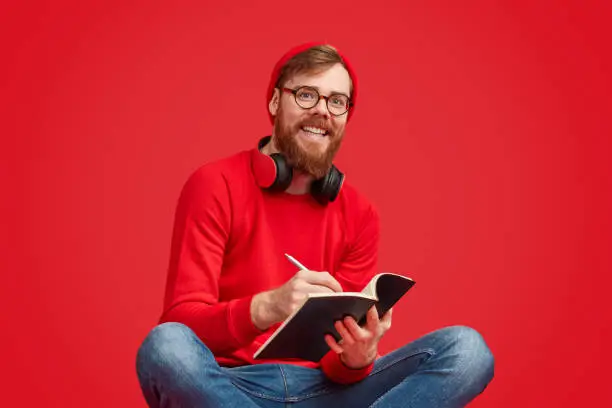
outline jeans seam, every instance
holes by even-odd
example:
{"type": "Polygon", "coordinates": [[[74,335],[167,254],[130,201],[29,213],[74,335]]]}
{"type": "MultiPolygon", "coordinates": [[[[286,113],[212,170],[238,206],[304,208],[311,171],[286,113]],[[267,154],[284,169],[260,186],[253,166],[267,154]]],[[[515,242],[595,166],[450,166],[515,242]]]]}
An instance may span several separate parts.
{"type": "Polygon", "coordinates": [[[329,393],[331,389],[332,388],[326,387],[322,389],[322,390],[298,396],[287,397],[287,401],[292,402],[297,402],[308,399],[314,397],[329,393]]]}
{"type": "Polygon", "coordinates": [[[280,364],[278,369],[281,371],[281,375],[283,379],[285,390],[285,402],[296,402],[317,396],[327,393],[330,389],[328,386],[319,391],[297,396],[290,396],[287,384],[286,377],[285,373],[280,364]]]}
{"type": "Polygon", "coordinates": [[[233,386],[234,385],[245,393],[253,395],[260,398],[265,399],[271,400],[279,402],[283,402],[287,399],[285,398],[281,398],[274,396],[258,392],[253,391],[248,389],[233,381],[232,382],[233,386]]]}
{"type": "Polygon", "coordinates": [[[286,377],[281,365],[278,365],[281,375],[281,379],[282,378],[285,391],[285,401],[289,396],[289,395],[286,377]]]}
{"type": "Polygon", "coordinates": [[[371,375],[375,375],[405,359],[412,357],[416,355],[425,353],[430,355],[430,357],[436,356],[435,350],[427,348],[429,349],[421,349],[409,354],[403,355],[400,356],[388,363],[383,366],[379,367],[372,371],[371,375]]]}
{"type": "Polygon", "coordinates": [[[296,402],[329,393],[333,388],[326,386],[322,389],[318,391],[309,393],[303,395],[295,396],[289,396],[285,373],[279,364],[279,367],[285,388],[285,397],[279,397],[251,390],[234,381],[233,377],[234,376],[230,375],[230,380],[232,384],[244,392],[251,395],[264,399],[280,402],[288,403],[292,402],[296,402]]]}

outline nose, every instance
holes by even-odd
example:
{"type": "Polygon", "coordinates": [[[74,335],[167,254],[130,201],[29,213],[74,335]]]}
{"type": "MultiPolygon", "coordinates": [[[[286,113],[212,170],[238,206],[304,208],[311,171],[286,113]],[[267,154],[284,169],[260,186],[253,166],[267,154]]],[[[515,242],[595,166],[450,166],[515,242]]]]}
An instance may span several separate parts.
{"type": "Polygon", "coordinates": [[[320,98],[318,102],[313,109],[319,114],[323,116],[327,117],[329,116],[329,112],[327,106],[327,102],[325,98],[320,98]]]}

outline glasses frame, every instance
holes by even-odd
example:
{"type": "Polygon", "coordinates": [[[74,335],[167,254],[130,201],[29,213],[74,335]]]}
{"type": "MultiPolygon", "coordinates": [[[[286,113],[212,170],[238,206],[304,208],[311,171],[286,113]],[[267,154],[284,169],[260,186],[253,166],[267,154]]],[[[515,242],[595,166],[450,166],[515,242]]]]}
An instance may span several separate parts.
{"type": "Polygon", "coordinates": [[[303,109],[311,109],[317,106],[320,100],[324,99],[326,103],[326,107],[329,113],[333,116],[338,117],[347,114],[347,113],[353,105],[351,98],[345,94],[341,93],[333,93],[328,96],[321,95],[317,89],[311,86],[305,85],[294,89],[286,87],[282,87],[282,91],[293,94],[295,102],[299,106],[303,109]],[[300,104],[297,99],[297,94],[300,90],[306,88],[307,88],[315,92],[318,97],[317,101],[313,106],[309,107],[305,107],[300,104]],[[343,113],[339,114],[332,113],[329,107],[329,98],[339,95],[349,98],[346,109],[343,113]]]}

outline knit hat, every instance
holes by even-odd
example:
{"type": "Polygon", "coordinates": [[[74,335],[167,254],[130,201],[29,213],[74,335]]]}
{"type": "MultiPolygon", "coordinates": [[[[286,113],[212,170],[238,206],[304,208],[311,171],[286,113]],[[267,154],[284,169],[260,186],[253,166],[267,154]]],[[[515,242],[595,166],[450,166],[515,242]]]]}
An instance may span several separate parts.
{"type": "MultiPolygon", "coordinates": [[[[266,109],[274,91],[275,85],[279,77],[282,67],[292,58],[296,55],[314,46],[321,45],[325,45],[324,43],[311,42],[299,45],[292,48],[286,53],[281,58],[274,67],[269,84],[266,101],[266,109]]],[[[354,110],[357,93],[357,78],[352,66],[346,57],[338,51],[338,53],[343,61],[351,78],[353,87],[352,95],[351,97],[352,105],[347,114],[347,121],[350,119],[354,110]]],[[[271,122],[274,123],[274,116],[270,114],[268,109],[268,112],[271,122]]]]}

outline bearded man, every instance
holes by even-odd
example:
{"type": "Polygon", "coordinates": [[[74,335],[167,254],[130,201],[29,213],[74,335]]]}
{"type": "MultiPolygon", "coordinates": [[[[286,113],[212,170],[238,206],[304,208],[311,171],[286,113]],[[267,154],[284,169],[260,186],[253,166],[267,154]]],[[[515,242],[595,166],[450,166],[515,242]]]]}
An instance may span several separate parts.
{"type": "Polygon", "coordinates": [[[379,214],[372,204],[351,184],[332,162],[344,138],[346,124],[354,112],[357,99],[357,77],[348,59],[335,48],[325,44],[303,44],[288,51],[273,69],[266,102],[273,128],[272,135],[260,139],[255,147],[201,166],[188,178],[178,199],[163,312],[159,322],[147,335],[137,353],[137,374],[145,400],[152,407],[441,407],[463,407],[483,391],[493,377],[493,357],[481,335],[472,328],[461,326],[444,327],[423,336],[381,357],[378,343],[391,327],[392,310],[380,317],[373,307],[362,326],[349,317],[334,323],[341,340],[324,336],[330,351],[319,361],[253,359],[254,353],[310,293],[360,291],[376,273],[379,244],[379,214]],[[309,267],[296,269],[283,255],[289,253],[309,267]]]}

